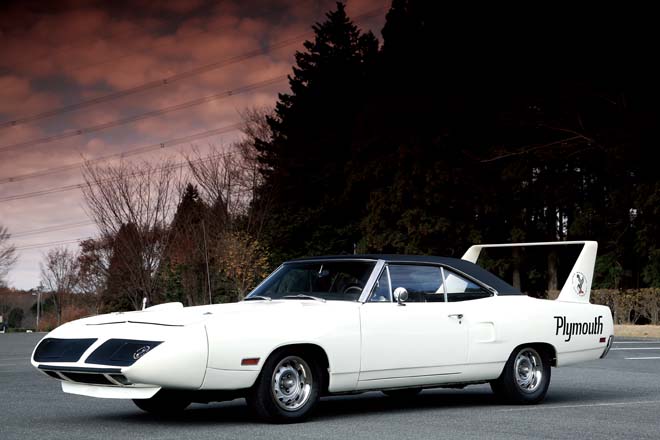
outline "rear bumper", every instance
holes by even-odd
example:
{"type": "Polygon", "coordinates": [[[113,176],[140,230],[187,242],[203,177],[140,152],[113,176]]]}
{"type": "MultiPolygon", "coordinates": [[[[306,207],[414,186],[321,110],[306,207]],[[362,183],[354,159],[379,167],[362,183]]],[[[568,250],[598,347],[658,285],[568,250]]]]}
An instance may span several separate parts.
{"type": "Polygon", "coordinates": [[[603,352],[600,357],[600,359],[602,359],[606,357],[611,348],[613,343],[613,339],[614,335],[610,335],[607,342],[606,346],[603,352]]]}

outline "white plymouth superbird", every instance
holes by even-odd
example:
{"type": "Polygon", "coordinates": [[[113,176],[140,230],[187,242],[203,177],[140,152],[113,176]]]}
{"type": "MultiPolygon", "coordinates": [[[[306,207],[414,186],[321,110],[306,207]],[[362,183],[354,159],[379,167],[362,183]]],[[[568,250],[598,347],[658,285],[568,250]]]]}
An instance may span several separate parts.
{"type": "Polygon", "coordinates": [[[548,389],[552,368],[605,357],[612,343],[613,325],[610,308],[589,303],[597,245],[596,241],[472,246],[462,259],[425,256],[361,255],[310,258],[285,262],[241,302],[184,308],[180,303],[161,304],[136,312],[121,312],[81,319],[58,327],[42,339],[33,351],[32,364],[41,372],[60,381],[64,392],[103,398],[132,399],[139,408],[156,414],[184,410],[191,402],[212,402],[244,397],[260,418],[275,422],[300,421],[309,415],[321,395],[381,390],[389,396],[410,397],[424,388],[453,387],[489,382],[494,392],[510,403],[530,404],[542,401],[548,389]],[[583,244],[583,248],[556,301],[530,298],[475,263],[483,247],[583,244]]]}

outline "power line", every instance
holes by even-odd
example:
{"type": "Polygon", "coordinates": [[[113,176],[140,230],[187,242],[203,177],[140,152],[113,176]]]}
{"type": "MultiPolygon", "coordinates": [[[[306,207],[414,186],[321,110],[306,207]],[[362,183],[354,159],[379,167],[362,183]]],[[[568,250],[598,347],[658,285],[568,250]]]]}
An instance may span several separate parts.
{"type": "MultiPolygon", "coordinates": [[[[2,197],[0,197],[0,203],[42,196],[79,189],[86,187],[88,183],[80,183],[51,188],[25,193],[2,197]]],[[[156,168],[156,170],[180,169],[188,165],[188,161],[184,161],[172,165],[156,168]]],[[[226,152],[214,155],[194,162],[199,163],[217,158],[230,156],[236,154],[235,152],[226,152]]],[[[109,179],[104,181],[91,183],[90,185],[96,186],[106,182],[112,181],[114,179],[109,179]]],[[[145,172],[138,172],[129,176],[132,177],[145,174],[145,172]]]]}
{"type": "MultiPolygon", "coordinates": [[[[81,220],[74,222],[52,225],[40,228],[22,231],[15,233],[11,233],[10,236],[12,238],[21,238],[26,236],[43,234],[44,233],[56,232],[64,230],[69,229],[93,225],[96,223],[92,220],[87,219],[85,220],[81,220]]],[[[166,207],[170,208],[174,207],[178,207],[178,203],[171,203],[166,207]]]]}
{"type": "Polygon", "coordinates": [[[94,237],[88,236],[84,237],[81,237],[73,239],[48,242],[43,243],[39,243],[28,245],[17,247],[14,249],[19,250],[29,250],[52,246],[68,244],[75,243],[84,240],[91,239],[94,237]]]}
{"type": "MultiPolygon", "coordinates": [[[[235,57],[227,61],[215,63],[208,65],[186,72],[168,77],[110,94],[104,95],[100,97],[59,108],[5,122],[0,124],[0,128],[4,128],[18,125],[77,110],[101,103],[127,96],[143,91],[171,84],[212,70],[256,56],[252,53],[248,54],[235,57]]],[[[300,41],[297,39],[287,43],[290,44],[300,41]]],[[[259,56],[264,51],[259,49],[259,56]]]]}
{"type": "Polygon", "coordinates": [[[18,148],[26,148],[42,144],[95,132],[127,124],[181,110],[206,103],[231,97],[235,95],[245,93],[280,82],[286,79],[287,75],[282,75],[270,79],[250,84],[231,90],[207,96],[190,101],[133,116],[96,125],[67,131],[59,134],[8,145],[0,147],[0,153],[6,151],[18,148]]]}
{"type": "MultiPolygon", "coordinates": [[[[91,225],[95,224],[95,221],[85,221],[75,222],[66,224],[54,225],[47,227],[24,231],[11,235],[12,238],[38,234],[40,233],[53,232],[71,228],[91,225]]],[[[15,250],[32,250],[52,246],[76,243],[85,240],[95,238],[91,236],[85,236],[72,239],[68,239],[38,243],[34,243],[16,247],[15,250]]],[[[229,156],[236,154],[235,152],[228,152],[217,154],[204,159],[200,159],[194,162],[198,163],[217,158],[229,156]]],[[[158,170],[182,168],[188,164],[187,161],[176,164],[159,168],[158,170]]],[[[169,204],[167,208],[178,207],[181,201],[169,204]]],[[[114,179],[108,179],[108,180],[92,183],[92,185],[98,185],[114,179]]],[[[138,172],[130,176],[132,177],[145,173],[138,172]]],[[[81,187],[87,184],[75,185],[81,187]]]]}
{"type": "MultiPolygon", "coordinates": [[[[233,64],[247,60],[290,45],[298,43],[314,33],[309,31],[277,42],[236,56],[230,57],[183,72],[132,87],[66,106],[50,110],[0,123],[0,128],[5,128],[39,120],[53,116],[71,112],[105,102],[114,100],[140,92],[164,86],[193,77],[233,64]]],[[[354,22],[360,21],[374,16],[379,12],[383,11],[384,7],[380,7],[359,15],[355,17],[354,22]]]]}
{"type": "Polygon", "coordinates": [[[10,196],[0,198],[0,203],[9,201],[25,199],[26,198],[30,198],[68,191],[76,189],[81,189],[86,185],[81,183],[82,184],[75,184],[54,188],[47,189],[26,193],[10,196]]]}
{"type": "MultiPolygon", "coordinates": [[[[54,232],[75,227],[94,225],[95,221],[86,221],[82,222],[58,225],[54,225],[50,227],[42,228],[29,231],[26,231],[15,234],[11,234],[11,238],[30,235],[47,232],[54,232]],[[47,231],[46,229],[52,229],[47,231]]],[[[55,241],[39,243],[34,243],[16,247],[15,250],[26,250],[32,248],[38,248],[62,244],[74,243],[83,240],[92,239],[95,237],[89,236],[72,239],[67,239],[55,241]]],[[[170,208],[178,207],[181,201],[167,205],[168,210],[170,208]]],[[[216,155],[215,157],[219,157],[223,155],[216,155]]],[[[230,155],[234,153],[229,153],[225,155],[230,155]]]]}
{"type": "Polygon", "coordinates": [[[94,224],[94,222],[90,220],[84,220],[86,221],[81,221],[70,223],[55,225],[29,230],[22,231],[15,233],[11,233],[11,238],[18,238],[46,233],[55,232],[78,227],[88,226],[94,224]]]}
{"type": "MultiPolygon", "coordinates": [[[[95,221],[87,219],[85,220],[81,220],[74,222],[52,225],[45,227],[11,233],[10,236],[12,238],[21,238],[27,236],[60,231],[68,229],[94,225],[95,221]]],[[[176,203],[171,203],[166,207],[169,209],[174,207],[178,207],[180,202],[176,203]]],[[[217,155],[213,157],[218,157],[221,155],[217,155]]],[[[23,245],[26,246],[31,246],[29,245],[23,245]]]]}
{"type": "MultiPolygon", "coordinates": [[[[12,238],[17,237],[21,237],[43,233],[55,232],[68,229],[96,224],[90,220],[81,221],[50,226],[31,230],[21,231],[11,235],[12,238]]],[[[41,243],[34,243],[16,247],[16,250],[28,250],[57,245],[74,243],[82,240],[93,239],[91,236],[77,238],[53,241],[41,243]]],[[[9,197],[24,198],[33,197],[38,195],[42,195],[47,191],[58,192],[78,188],[82,188],[88,184],[84,183],[42,191],[9,197]]],[[[194,163],[200,163],[219,158],[231,156],[237,154],[237,152],[224,152],[191,162],[194,163]]],[[[154,171],[172,169],[182,168],[190,163],[185,161],[155,169],[154,171]]],[[[110,178],[105,180],[91,183],[92,186],[97,186],[117,179],[110,178]]],[[[146,174],[146,172],[136,172],[127,177],[133,177],[146,174]]],[[[168,208],[178,207],[181,201],[167,205],[168,208]]],[[[0,202],[5,201],[5,199],[0,199],[0,202]]]]}
{"type": "Polygon", "coordinates": [[[24,180],[58,173],[78,168],[84,163],[94,163],[116,158],[123,158],[141,154],[148,152],[171,147],[220,134],[224,134],[241,129],[243,123],[236,123],[230,125],[200,132],[179,138],[176,138],[112,154],[103,156],[88,160],[36,171],[35,172],[12,176],[0,179],[0,184],[15,182],[24,180]]]}
{"type": "Polygon", "coordinates": [[[0,128],[5,128],[39,120],[49,117],[68,113],[102,103],[114,100],[152,89],[169,85],[176,82],[180,81],[233,64],[240,62],[268,53],[268,50],[272,50],[285,47],[292,44],[300,42],[301,37],[297,36],[294,38],[288,39],[272,45],[245,53],[174,75],[108,94],[74,104],[58,108],[0,123],[0,128]]]}

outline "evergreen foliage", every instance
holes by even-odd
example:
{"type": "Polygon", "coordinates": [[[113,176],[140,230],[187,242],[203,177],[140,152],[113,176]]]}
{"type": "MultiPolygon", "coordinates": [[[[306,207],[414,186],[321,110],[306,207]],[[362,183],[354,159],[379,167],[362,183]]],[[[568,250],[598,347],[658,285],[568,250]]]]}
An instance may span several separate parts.
{"type": "MultiPolygon", "coordinates": [[[[624,54],[626,35],[610,30],[607,20],[591,29],[563,17],[561,34],[535,16],[526,24],[457,15],[433,1],[394,0],[388,13],[380,47],[373,34],[363,34],[348,18],[341,3],[314,27],[315,35],[296,56],[289,94],[281,94],[273,117],[268,120],[274,137],[258,144],[263,182],[258,194],[274,198],[265,233],[275,263],[290,257],[327,253],[379,252],[422,253],[459,256],[471,244],[478,242],[542,241],[594,239],[600,243],[597,279],[605,287],[636,287],[660,284],[659,184],[655,167],[645,160],[644,150],[656,140],[653,121],[657,121],[652,82],[640,77],[631,83],[606,63],[624,54]]],[[[554,289],[566,268],[558,266],[566,257],[562,249],[545,257],[526,252],[493,268],[509,278],[513,271],[541,274],[528,280],[527,291],[554,289]]]]}
{"type": "Polygon", "coordinates": [[[296,64],[289,79],[292,94],[281,94],[273,116],[268,120],[272,133],[272,140],[258,143],[264,182],[258,197],[271,198],[277,208],[269,218],[266,227],[270,246],[275,252],[275,259],[282,259],[306,253],[334,253],[350,247],[356,236],[356,228],[346,224],[348,219],[355,218],[350,201],[344,197],[343,189],[354,170],[346,168],[352,151],[353,124],[365,99],[369,75],[377,54],[377,39],[370,33],[362,34],[347,16],[343,5],[338,2],[336,10],[328,13],[326,21],[314,25],[315,39],[304,43],[305,51],[296,53],[296,64]]]}

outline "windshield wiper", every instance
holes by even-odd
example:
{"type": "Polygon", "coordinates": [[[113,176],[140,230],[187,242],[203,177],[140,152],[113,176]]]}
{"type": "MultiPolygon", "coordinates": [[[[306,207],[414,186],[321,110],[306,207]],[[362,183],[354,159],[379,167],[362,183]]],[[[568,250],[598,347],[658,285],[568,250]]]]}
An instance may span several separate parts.
{"type": "Polygon", "coordinates": [[[271,297],[258,295],[254,295],[254,296],[244,298],[243,301],[256,300],[261,300],[270,301],[272,300],[271,297]]]}
{"type": "Polygon", "coordinates": [[[326,300],[325,299],[310,295],[304,294],[294,294],[290,295],[286,295],[280,298],[285,299],[309,299],[322,302],[326,302],[326,300]]]}

